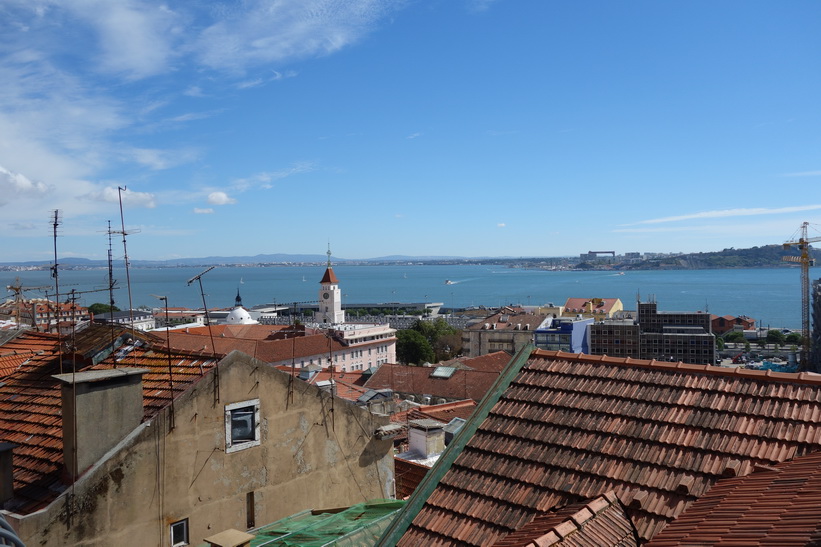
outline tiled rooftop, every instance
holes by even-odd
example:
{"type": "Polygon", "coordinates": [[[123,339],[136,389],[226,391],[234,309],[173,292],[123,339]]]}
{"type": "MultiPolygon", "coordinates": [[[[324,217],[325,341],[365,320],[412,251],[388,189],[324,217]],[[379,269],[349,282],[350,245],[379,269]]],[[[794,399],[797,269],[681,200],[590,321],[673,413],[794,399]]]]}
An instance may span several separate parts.
{"type": "Polygon", "coordinates": [[[394,470],[396,490],[396,499],[405,499],[410,496],[429,470],[429,467],[416,462],[396,457],[394,459],[394,470]]]}
{"type": "Polygon", "coordinates": [[[609,492],[588,502],[570,505],[557,511],[539,514],[530,523],[496,543],[495,547],[589,547],[593,546],[634,547],[639,545],[633,526],[623,507],[613,492],[609,492]]]}
{"type": "MultiPolygon", "coordinates": [[[[223,357],[235,349],[267,363],[275,363],[315,356],[327,356],[331,352],[335,354],[349,349],[334,338],[329,338],[324,334],[307,334],[284,339],[271,339],[247,338],[218,334],[214,331],[213,338],[217,354],[223,357]]],[[[170,330],[171,346],[177,349],[210,353],[212,349],[211,338],[206,328],[189,328],[189,332],[170,330]]],[[[357,349],[384,344],[386,339],[356,345],[357,349]]],[[[166,333],[156,333],[163,339],[166,333]]],[[[270,332],[271,326],[262,326],[270,332]]]]}
{"type": "Polygon", "coordinates": [[[518,330],[520,325],[522,330],[534,330],[547,318],[547,314],[536,314],[530,313],[520,308],[503,308],[501,311],[469,326],[468,330],[485,330],[485,326],[489,325],[496,330],[518,330]]]}
{"type": "Polygon", "coordinates": [[[441,477],[435,489],[420,487],[415,496],[428,496],[421,509],[414,509],[414,497],[409,501],[407,519],[414,518],[398,545],[491,545],[529,524],[538,515],[590,500],[612,490],[624,506],[642,542],[651,539],[723,477],[748,474],[758,465],[771,465],[821,449],[821,376],[757,371],[537,351],[519,358],[486,403],[481,404],[474,419],[486,417],[461,451],[455,442],[432,471],[431,486],[441,477]],[[508,374],[516,376],[506,384],[508,374]]]}
{"type": "MultiPolygon", "coordinates": [[[[0,441],[15,444],[13,463],[15,497],[9,502],[9,509],[24,514],[40,509],[53,500],[66,486],[63,477],[61,394],[60,382],[52,376],[70,371],[71,365],[82,371],[128,366],[150,369],[143,377],[143,390],[144,418],[149,418],[170,401],[168,358],[164,348],[147,345],[135,348],[127,344],[118,348],[115,353],[108,353],[113,331],[110,326],[90,326],[77,335],[74,343],[77,348],[74,356],[64,356],[63,361],[55,352],[44,352],[22,363],[18,369],[4,378],[0,390],[0,441]]],[[[211,357],[188,353],[172,352],[172,370],[175,397],[179,395],[215,364],[211,357]]],[[[28,339],[34,347],[41,347],[49,337],[43,334],[27,333],[14,340],[22,345],[28,339]]],[[[128,331],[117,330],[115,338],[121,341],[132,336],[128,331]]]]}
{"type": "Polygon", "coordinates": [[[445,366],[459,368],[466,368],[474,370],[500,373],[507,365],[511,359],[511,354],[502,351],[495,352],[475,357],[459,358],[449,360],[438,363],[438,366],[445,366]]]}
{"type": "Polygon", "coordinates": [[[821,451],[770,467],[760,467],[748,476],[721,480],[705,495],[693,504],[649,543],[647,547],[673,547],[683,545],[727,545],[764,546],[821,545],[821,451]]]}
{"type": "Polygon", "coordinates": [[[0,378],[12,373],[18,369],[24,362],[35,356],[45,354],[53,354],[59,349],[59,340],[56,335],[40,333],[35,331],[20,331],[0,345],[0,378]]]}
{"type": "MultiPolygon", "coordinates": [[[[334,394],[339,397],[347,400],[355,402],[365,393],[370,390],[362,386],[364,379],[362,373],[358,371],[354,372],[343,372],[337,371],[332,373],[329,369],[319,371],[318,369],[308,380],[300,380],[315,385],[320,382],[326,382],[332,379],[335,384],[334,394]]],[[[294,369],[285,365],[276,366],[277,369],[299,378],[301,371],[298,367],[294,369]]]]}
{"type": "Polygon", "coordinates": [[[436,367],[423,367],[385,364],[366,382],[365,386],[372,389],[382,389],[389,388],[396,392],[416,394],[452,399],[468,399],[480,400],[499,376],[499,372],[490,372],[461,369],[455,370],[451,376],[447,378],[432,376],[436,367]]]}
{"type": "Polygon", "coordinates": [[[612,312],[613,308],[619,300],[615,298],[604,298],[600,299],[586,298],[568,298],[565,304],[565,311],[568,313],[591,313],[589,312],[601,313],[609,316],[612,312]]]}

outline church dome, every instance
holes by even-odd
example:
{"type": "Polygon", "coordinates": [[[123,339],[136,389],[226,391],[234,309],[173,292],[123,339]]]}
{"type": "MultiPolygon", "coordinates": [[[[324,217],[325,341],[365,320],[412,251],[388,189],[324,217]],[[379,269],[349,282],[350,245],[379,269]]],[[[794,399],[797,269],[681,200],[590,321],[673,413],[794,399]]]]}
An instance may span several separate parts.
{"type": "Polygon", "coordinates": [[[226,318],[226,324],[255,324],[258,322],[251,318],[249,312],[239,305],[230,311],[226,318]]]}

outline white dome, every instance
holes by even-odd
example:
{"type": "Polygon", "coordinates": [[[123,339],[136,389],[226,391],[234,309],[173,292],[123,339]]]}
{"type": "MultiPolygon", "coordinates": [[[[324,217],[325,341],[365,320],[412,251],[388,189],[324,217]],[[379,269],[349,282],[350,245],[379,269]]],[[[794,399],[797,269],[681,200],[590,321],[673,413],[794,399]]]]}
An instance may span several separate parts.
{"type": "Polygon", "coordinates": [[[247,310],[240,306],[241,307],[236,307],[230,311],[226,318],[226,324],[256,324],[258,321],[253,320],[247,310]]]}

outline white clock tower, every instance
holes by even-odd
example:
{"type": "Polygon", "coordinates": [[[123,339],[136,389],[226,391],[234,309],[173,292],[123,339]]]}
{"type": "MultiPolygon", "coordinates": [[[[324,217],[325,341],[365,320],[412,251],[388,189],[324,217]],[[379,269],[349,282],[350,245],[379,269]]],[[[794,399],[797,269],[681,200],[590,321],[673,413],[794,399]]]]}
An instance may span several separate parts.
{"type": "Polygon", "coordinates": [[[341,292],[339,288],[339,282],[333,271],[331,264],[331,251],[329,247],[327,252],[328,258],[326,270],[320,282],[319,299],[319,308],[317,316],[317,322],[330,324],[345,323],[345,316],[341,306],[341,292]]]}

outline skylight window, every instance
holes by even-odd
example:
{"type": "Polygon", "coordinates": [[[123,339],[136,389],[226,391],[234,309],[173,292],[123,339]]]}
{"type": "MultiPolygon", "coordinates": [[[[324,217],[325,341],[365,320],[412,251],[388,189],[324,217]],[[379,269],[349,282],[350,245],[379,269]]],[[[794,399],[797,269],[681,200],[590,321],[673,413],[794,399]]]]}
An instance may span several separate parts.
{"type": "Polygon", "coordinates": [[[457,368],[451,367],[440,366],[436,367],[430,375],[431,378],[438,378],[447,379],[451,377],[455,372],[457,368]]]}

